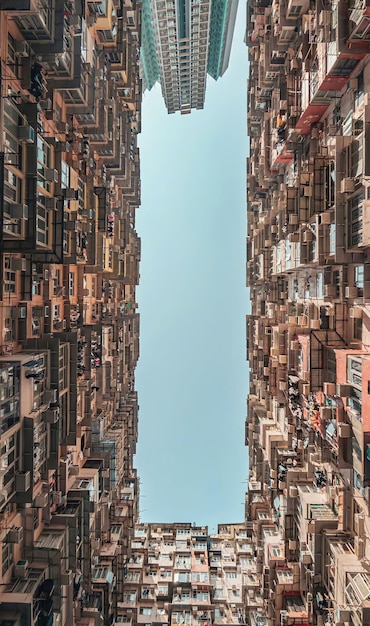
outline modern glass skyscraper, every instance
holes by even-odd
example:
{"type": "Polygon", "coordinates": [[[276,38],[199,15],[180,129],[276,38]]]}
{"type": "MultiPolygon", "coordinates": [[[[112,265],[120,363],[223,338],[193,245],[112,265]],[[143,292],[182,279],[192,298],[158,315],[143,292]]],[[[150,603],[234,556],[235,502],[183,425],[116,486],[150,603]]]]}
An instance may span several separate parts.
{"type": "Polygon", "coordinates": [[[169,114],[180,110],[182,114],[190,113],[193,108],[200,109],[204,107],[207,73],[216,80],[224,73],[228,66],[237,9],[238,0],[143,0],[142,19],[142,39],[141,58],[143,78],[147,89],[151,89],[156,82],[160,81],[166,106],[169,114]]]}

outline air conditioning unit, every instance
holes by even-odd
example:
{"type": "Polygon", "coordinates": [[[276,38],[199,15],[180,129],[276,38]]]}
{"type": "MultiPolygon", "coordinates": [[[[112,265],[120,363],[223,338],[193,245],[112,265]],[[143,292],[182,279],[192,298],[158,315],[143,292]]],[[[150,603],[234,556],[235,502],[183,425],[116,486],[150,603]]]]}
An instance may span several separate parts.
{"type": "Polygon", "coordinates": [[[43,99],[38,102],[40,109],[46,111],[50,111],[52,108],[52,100],[50,98],[44,99],[43,99]]]}
{"type": "Polygon", "coordinates": [[[27,574],[28,566],[28,561],[26,560],[19,560],[14,566],[13,572],[15,577],[24,578],[26,578],[27,574]]]}
{"type": "Polygon", "coordinates": [[[314,233],[310,230],[305,230],[303,233],[303,242],[306,243],[311,243],[314,239],[314,233]]]}
{"type": "Polygon", "coordinates": [[[5,164],[12,165],[18,167],[19,164],[19,160],[18,153],[9,152],[5,152],[4,154],[4,158],[5,164]]]}
{"type": "Polygon", "coordinates": [[[338,618],[340,624],[346,622],[350,622],[351,613],[351,609],[347,608],[337,608],[336,610],[337,620],[338,618]]]}
{"type": "Polygon", "coordinates": [[[313,452],[309,454],[309,461],[310,463],[316,465],[314,464],[320,463],[321,458],[320,454],[316,452],[313,452]]]}
{"type": "Polygon", "coordinates": [[[45,205],[47,209],[57,211],[58,209],[58,199],[54,197],[49,197],[45,198],[45,205]]]}
{"type": "Polygon", "coordinates": [[[310,564],[312,560],[312,559],[311,555],[309,551],[302,551],[300,555],[300,559],[303,564],[310,564]]]}
{"type": "Polygon", "coordinates": [[[341,397],[347,398],[351,396],[352,394],[353,388],[352,390],[352,385],[349,384],[337,383],[336,388],[336,394],[341,397]]]}
{"type": "Polygon", "coordinates": [[[326,298],[330,298],[335,297],[337,293],[337,289],[335,285],[331,284],[333,285],[324,285],[324,297],[326,298]]]}
{"type": "Polygon", "coordinates": [[[58,422],[60,416],[60,412],[59,407],[54,407],[56,408],[51,408],[47,409],[44,415],[45,422],[48,424],[54,424],[58,422]]]}
{"type": "Polygon", "coordinates": [[[354,541],[354,547],[355,553],[358,559],[363,559],[365,554],[365,548],[364,539],[357,536],[355,536],[354,541]]]}
{"type": "Polygon", "coordinates": [[[14,257],[11,257],[10,264],[12,271],[26,271],[26,258],[22,257],[18,258],[14,257]]]}
{"type": "Polygon", "coordinates": [[[358,89],[358,78],[351,78],[349,81],[349,88],[355,91],[358,89]]]}
{"type": "Polygon", "coordinates": [[[22,542],[23,540],[23,527],[13,527],[11,528],[10,528],[7,534],[6,539],[7,543],[18,544],[22,542]]]}
{"type": "Polygon", "coordinates": [[[18,126],[18,137],[20,141],[31,144],[32,143],[34,143],[35,137],[35,132],[33,127],[29,125],[18,126]]]}
{"type": "Polygon", "coordinates": [[[58,506],[62,504],[63,500],[63,496],[61,491],[56,491],[52,492],[52,498],[53,504],[54,504],[58,506]]]}
{"type": "Polygon", "coordinates": [[[78,200],[78,193],[79,195],[78,189],[69,188],[65,188],[63,192],[64,196],[65,199],[70,200],[78,200]]]}
{"type": "Polygon", "coordinates": [[[10,207],[11,216],[12,218],[21,219],[28,219],[28,205],[24,204],[17,203],[15,204],[11,204],[10,207]]]}
{"type": "Polygon", "coordinates": [[[292,551],[296,550],[297,546],[297,544],[296,540],[290,539],[289,538],[288,544],[289,550],[293,550],[292,551]]]}
{"type": "Polygon", "coordinates": [[[345,298],[357,298],[358,296],[358,288],[354,286],[346,286],[345,289],[345,298]]]}
{"type": "Polygon", "coordinates": [[[302,395],[308,396],[310,393],[310,384],[306,383],[302,385],[302,395]]]}
{"type": "Polygon", "coordinates": [[[364,533],[364,515],[358,513],[354,515],[354,531],[358,536],[362,537],[364,533]]]}
{"type": "Polygon", "coordinates": [[[323,391],[326,396],[331,396],[335,395],[336,391],[336,384],[334,383],[328,382],[324,382],[323,385],[323,391]]]}
{"type": "Polygon", "coordinates": [[[40,493],[35,497],[34,502],[34,506],[37,508],[43,508],[47,506],[49,502],[49,493],[40,493]]]}
{"type": "Polygon", "coordinates": [[[55,404],[58,400],[58,390],[56,389],[45,389],[44,392],[44,401],[46,404],[49,403],[55,404]]]}
{"type": "Polygon", "coordinates": [[[296,485],[290,485],[289,490],[289,496],[290,498],[294,498],[298,497],[298,489],[296,485]]]}
{"type": "Polygon", "coordinates": [[[341,193],[353,193],[355,189],[355,183],[353,178],[344,178],[341,180],[341,184],[340,189],[341,193]]]}
{"type": "Polygon", "coordinates": [[[349,317],[353,319],[362,319],[363,315],[363,311],[362,308],[358,307],[351,307],[349,310],[349,317]]]}
{"type": "Polygon", "coordinates": [[[341,438],[347,439],[350,438],[351,434],[351,425],[347,423],[339,423],[338,426],[338,437],[341,438]]]}
{"type": "Polygon", "coordinates": [[[46,180],[46,181],[51,182],[57,183],[59,179],[58,170],[51,168],[44,168],[44,176],[46,180]]]}
{"type": "Polygon", "coordinates": [[[69,130],[69,124],[63,121],[59,121],[55,124],[57,132],[63,134],[68,134],[69,130]]]}
{"type": "Polygon", "coordinates": [[[25,471],[27,472],[20,472],[15,474],[15,490],[23,493],[29,490],[31,486],[31,475],[29,471],[25,471]]]}
{"type": "Polygon", "coordinates": [[[332,408],[328,406],[321,406],[320,409],[320,418],[325,421],[331,419],[333,414],[332,408]]]}
{"type": "Polygon", "coordinates": [[[310,322],[310,328],[314,330],[320,330],[321,326],[321,321],[318,319],[311,319],[310,322]]]}
{"type": "Polygon", "coordinates": [[[23,40],[21,41],[16,41],[14,42],[15,56],[18,57],[28,57],[30,53],[29,46],[27,42],[23,40]]]}
{"type": "Polygon", "coordinates": [[[331,223],[331,213],[328,211],[320,214],[320,223],[324,225],[330,225],[331,223]]]}

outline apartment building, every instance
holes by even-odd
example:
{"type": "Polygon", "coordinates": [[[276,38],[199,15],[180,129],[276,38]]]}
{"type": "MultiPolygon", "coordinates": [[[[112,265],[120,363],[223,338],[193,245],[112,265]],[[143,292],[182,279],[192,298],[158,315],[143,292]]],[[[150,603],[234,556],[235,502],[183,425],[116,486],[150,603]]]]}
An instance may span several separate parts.
{"type": "Polygon", "coordinates": [[[219,525],[217,534],[209,534],[207,527],[198,527],[194,524],[177,523],[173,524],[137,524],[130,545],[130,551],[125,573],[126,578],[125,597],[120,608],[123,620],[135,625],[140,624],[164,624],[202,626],[210,624],[237,624],[244,623],[244,602],[245,590],[253,584],[253,574],[250,566],[253,549],[251,541],[247,534],[244,524],[223,524],[219,525]]]}
{"type": "Polygon", "coordinates": [[[369,392],[368,374],[369,346],[369,151],[370,59],[369,8],[366,3],[342,1],[316,4],[292,0],[280,2],[250,0],[247,7],[247,42],[250,67],[248,90],[248,126],[251,148],[247,166],[248,226],[247,247],[247,282],[251,296],[251,314],[247,316],[247,354],[251,369],[246,438],[250,456],[250,475],[246,504],[246,523],[256,551],[254,562],[263,598],[245,597],[248,623],[258,626],[305,624],[346,626],[369,624],[369,509],[370,445],[367,411],[369,392]]]}
{"type": "Polygon", "coordinates": [[[0,452],[0,623],[8,626],[85,625],[114,624],[124,595],[124,562],[138,511],[139,482],[133,464],[137,438],[138,400],[135,388],[135,370],[139,355],[139,316],[135,291],[139,280],[140,240],[135,229],[135,213],[140,204],[140,162],[137,138],[141,128],[141,81],[139,75],[141,5],[130,0],[89,1],[0,0],[0,329],[0,391],[1,415],[0,452]]]}
{"type": "Polygon", "coordinates": [[[160,81],[163,96],[168,113],[179,111],[183,114],[189,114],[193,108],[201,110],[204,106],[207,76],[207,72],[216,80],[226,71],[229,61],[232,40],[238,4],[238,0],[192,0],[191,2],[167,0],[143,0],[143,6],[141,58],[143,80],[147,88],[151,89],[156,82],[160,81]]]}

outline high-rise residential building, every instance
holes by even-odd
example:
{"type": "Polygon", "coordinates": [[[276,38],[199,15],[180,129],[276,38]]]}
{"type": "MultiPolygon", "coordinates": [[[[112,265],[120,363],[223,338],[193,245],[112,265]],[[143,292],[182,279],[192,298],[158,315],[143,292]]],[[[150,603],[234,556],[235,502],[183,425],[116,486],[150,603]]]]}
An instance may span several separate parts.
{"type": "Polygon", "coordinates": [[[227,624],[234,625],[245,623],[244,606],[246,589],[253,589],[259,594],[257,578],[250,564],[254,549],[243,524],[223,524],[219,525],[217,534],[209,534],[208,528],[184,523],[174,524],[137,524],[130,546],[130,553],[126,567],[126,593],[121,608],[122,613],[131,625],[144,624],[202,626],[227,624]]]}
{"type": "Polygon", "coordinates": [[[133,1],[0,0],[0,425],[0,625],[5,626],[99,626],[119,621],[118,602],[123,600],[124,562],[137,516],[138,481],[133,464],[137,438],[138,400],[135,388],[135,370],[139,355],[139,316],[135,291],[139,280],[140,240],[135,229],[135,213],[140,204],[140,165],[137,139],[141,123],[141,81],[138,73],[142,7],[133,1]]]}
{"type": "Polygon", "coordinates": [[[370,18],[367,3],[342,0],[317,4],[293,0],[284,2],[249,0],[247,35],[250,68],[248,124],[251,145],[247,171],[248,222],[247,253],[247,278],[251,296],[251,313],[247,319],[247,349],[251,372],[246,433],[250,456],[250,475],[245,519],[256,549],[255,561],[263,596],[261,607],[247,593],[245,609],[249,623],[261,626],[316,625],[357,626],[369,624],[370,490],[370,426],[368,410],[369,392],[370,265],[369,260],[370,233],[369,210],[370,186],[370,18]]]}
{"type": "Polygon", "coordinates": [[[141,59],[143,79],[147,88],[151,89],[156,82],[160,81],[165,104],[169,113],[179,111],[183,114],[190,113],[192,109],[203,109],[206,89],[207,73],[217,80],[224,73],[228,66],[237,9],[238,0],[144,0],[142,12],[142,36],[141,59]]]}

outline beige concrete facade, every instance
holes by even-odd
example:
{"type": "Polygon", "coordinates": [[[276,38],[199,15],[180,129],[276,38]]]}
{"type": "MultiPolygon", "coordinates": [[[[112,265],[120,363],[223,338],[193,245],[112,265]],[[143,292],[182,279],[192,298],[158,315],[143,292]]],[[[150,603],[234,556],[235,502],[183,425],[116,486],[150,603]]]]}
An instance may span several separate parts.
{"type": "Polygon", "coordinates": [[[140,165],[137,138],[141,125],[141,84],[138,65],[141,13],[140,4],[115,0],[97,2],[26,0],[0,1],[0,218],[1,222],[0,365],[1,430],[0,441],[0,623],[14,626],[75,625],[95,626],[116,623],[119,603],[123,600],[124,564],[136,517],[139,484],[133,464],[137,438],[138,401],[135,386],[135,370],[139,355],[139,316],[136,298],[140,259],[140,240],[135,229],[135,213],[140,204],[140,165]]]}
{"type": "Polygon", "coordinates": [[[250,598],[245,609],[252,625],[318,624],[357,625],[369,623],[368,582],[370,455],[368,409],[369,299],[368,252],[370,39],[368,34],[369,8],[365,4],[342,1],[317,6],[307,2],[248,2],[247,44],[250,63],[248,121],[251,149],[247,165],[248,228],[247,247],[247,281],[251,297],[251,313],[247,318],[247,354],[251,369],[246,436],[250,457],[250,480],[246,503],[246,522],[256,550],[255,562],[262,593],[259,608],[250,598]]]}

